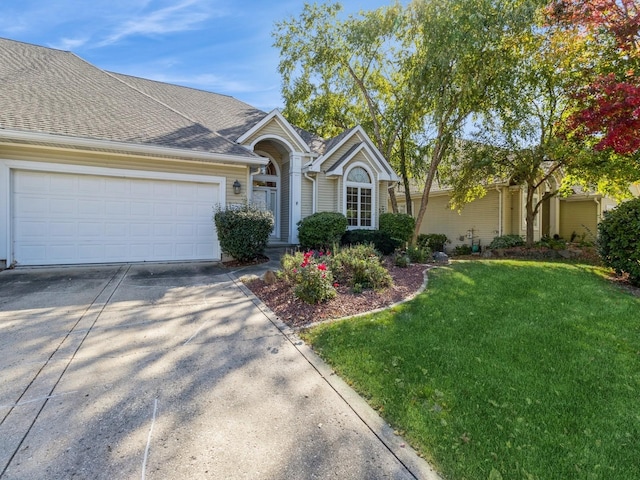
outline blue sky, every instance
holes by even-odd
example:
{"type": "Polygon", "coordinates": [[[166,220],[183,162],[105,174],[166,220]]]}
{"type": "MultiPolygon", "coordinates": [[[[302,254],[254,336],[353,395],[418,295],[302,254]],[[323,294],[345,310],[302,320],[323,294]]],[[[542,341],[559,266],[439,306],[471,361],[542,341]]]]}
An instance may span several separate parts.
{"type": "MultiPolygon", "coordinates": [[[[277,72],[279,55],[271,36],[275,22],[297,15],[302,11],[304,1],[274,0],[91,0],[0,0],[0,37],[71,51],[102,69],[193,87],[233,96],[266,111],[283,106],[280,94],[280,78],[277,72]]],[[[352,14],[390,4],[394,0],[342,0],[344,14],[352,14]]]]}

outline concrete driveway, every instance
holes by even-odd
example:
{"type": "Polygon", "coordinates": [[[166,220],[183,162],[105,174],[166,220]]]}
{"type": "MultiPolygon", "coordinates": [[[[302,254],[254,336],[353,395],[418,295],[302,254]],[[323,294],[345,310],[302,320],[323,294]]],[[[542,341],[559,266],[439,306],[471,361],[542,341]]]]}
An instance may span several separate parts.
{"type": "Polygon", "coordinates": [[[225,269],[216,264],[196,263],[29,269],[0,272],[0,478],[5,479],[131,478],[190,479],[308,479],[315,478],[392,479],[438,478],[380,418],[287,329],[225,269]]]}

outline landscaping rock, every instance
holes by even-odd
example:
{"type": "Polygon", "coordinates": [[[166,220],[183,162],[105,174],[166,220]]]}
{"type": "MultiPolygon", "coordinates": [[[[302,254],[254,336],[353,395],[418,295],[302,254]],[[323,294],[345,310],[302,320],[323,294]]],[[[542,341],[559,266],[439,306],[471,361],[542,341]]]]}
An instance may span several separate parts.
{"type": "Polygon", "coordinates": [[[435,252],[433,255],[434,261],[438,263],[447,263],[449,262],[449,258],[447,254],[443,252],[435,252]]]}
{"type": "Polygon", "coordinates": [[[277,281],[277,277],[276,275],[273,271],[269,270],[265,272],[263,276],[263,280],[267,285],[271,285],[276,283],[277,281]]]}

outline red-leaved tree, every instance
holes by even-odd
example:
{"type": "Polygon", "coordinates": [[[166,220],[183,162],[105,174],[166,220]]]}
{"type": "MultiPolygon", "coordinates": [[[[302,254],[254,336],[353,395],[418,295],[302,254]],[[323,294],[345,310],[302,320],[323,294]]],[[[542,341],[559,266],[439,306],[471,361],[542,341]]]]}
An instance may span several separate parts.
{"type": "MultiPolygon", "coordinates": [[[[576,97],[580,106],[574,114],[569,117],[567,127],[581,138],[596,138],[595,147],[598,151],[610,148],[618,154],[627,155],[640,153],[640,3],[636,0],[557,0],[548,5],[547,12],[552,22],[572,28],[578,26],[584,35],[590,35],[600,44],[612,44],[616,54],[588,84],[577,90],[576,97]]],[[[593,70],[593,65],[586,65],[584,69],[593,70]]]]}

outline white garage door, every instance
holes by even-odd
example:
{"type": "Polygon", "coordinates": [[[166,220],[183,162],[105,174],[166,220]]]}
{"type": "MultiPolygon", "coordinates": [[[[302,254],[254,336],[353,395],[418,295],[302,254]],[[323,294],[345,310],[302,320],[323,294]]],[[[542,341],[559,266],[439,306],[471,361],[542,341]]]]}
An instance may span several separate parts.
{"type": "Polygon", "coordinates": [[[145,261],[208,260],[221,258],[212,218],[213,206],[220,201],[220,184],[138,178],[127,178],[18,170],[13,172],[12,193],[13,256],[18,265],[38,265],[145,261]]]}

